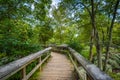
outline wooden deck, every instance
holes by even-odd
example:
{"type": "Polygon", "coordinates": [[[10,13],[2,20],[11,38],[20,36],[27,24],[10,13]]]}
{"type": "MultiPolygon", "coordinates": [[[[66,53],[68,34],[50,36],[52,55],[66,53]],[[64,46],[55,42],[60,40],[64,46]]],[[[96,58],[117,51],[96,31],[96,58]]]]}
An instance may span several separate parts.
{"type": "Polygon", "coordinates": [[[63,54],[52,52],[51,54],[51,58],[45,66],[42,71],[40,75],[40,76],[39,80],[76,80],[73,78],[73,74],[74,68],[72,64],[68,58],[67,60],[67,57],[63,54]]]}

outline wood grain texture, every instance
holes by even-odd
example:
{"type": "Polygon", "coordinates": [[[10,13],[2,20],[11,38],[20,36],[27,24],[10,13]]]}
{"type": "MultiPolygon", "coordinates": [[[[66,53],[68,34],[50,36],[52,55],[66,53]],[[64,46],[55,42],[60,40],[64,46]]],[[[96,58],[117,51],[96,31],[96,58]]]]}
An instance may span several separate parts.
{"type": "Polygon", "coordinates": [[[43,54],[47,52],[53,48],[50,47],[48,48],[47,48],[38,52],[35,53],[22,58],[12,62],[8,64],[4,65],[0,67],[0,80],[6,80],[6,79],[14,74],[26,66],[33,61],[38,58],[43,54]]]}
{"type": "Polygon", "coordinates": [[[74,68],[70,61],[71,60],[68,60],[66,56],[63,54],[52,52],[51,54],[51,58],[44,68],[43,67],[43,71],[42,71],[40,76],[39,79],[40,80],[76,80],[74,79],[73,78],[73,74],[74,68]]]}

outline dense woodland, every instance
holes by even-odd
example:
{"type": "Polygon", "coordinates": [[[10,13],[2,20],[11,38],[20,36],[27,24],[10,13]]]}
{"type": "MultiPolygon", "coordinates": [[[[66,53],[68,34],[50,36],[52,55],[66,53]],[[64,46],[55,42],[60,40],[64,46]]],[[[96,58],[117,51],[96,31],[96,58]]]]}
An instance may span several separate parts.
{"type": "Polygon", "coordinates": [[[55,44],[59,45],[60,44],[67,44],[71,47],[73,48],[81,54],[87,59],[98,66],[100,69],[108,73],[112,77],[116,80],[120,80],[120,0],[59,0],[59,4],[55,5],[51,5],[53,1],[58,1],[58,0],[0,0],[0,65],[6,64],[10,62],[28,55],[34,52],[41,50],[43,45],[55,44]]]}

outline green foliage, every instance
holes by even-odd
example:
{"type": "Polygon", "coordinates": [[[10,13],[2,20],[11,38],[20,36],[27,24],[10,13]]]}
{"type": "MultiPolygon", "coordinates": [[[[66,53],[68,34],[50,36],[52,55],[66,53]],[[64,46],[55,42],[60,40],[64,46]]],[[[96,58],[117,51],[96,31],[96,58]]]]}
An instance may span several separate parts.
{"type": "Polygon", "coordinates": [[[1,6],[0,7],[1,8],[0,11],[0,53],[2,53],[0,59],[1,60],[0,65],[8,63],[12,61],[23,57],[29,55],[29,54],[37,51],[41,49],[41,45],[43,44],[52,37],[52,29],[50,25],[50,21],[48,17],[47,18],[49,8],[50,8],[51,1],[43,1],[45,0],[38,1],[30,0],[16,1],[12,0],[8,1],[1,0],[0,3],[1,6]],[[38,25],[39,23],[39,29],[34,26],[38,25]],[[43,14],[44,12],[44,16],[43,14]],[[34,21],[34,25],[33,23],[34,21]],[[40,17],[37,17],[38,16],[40,17]],[[31,19],[33,20],[30,20],[31,19]]]}
{"type": "Polygon", "coordinates": [[[46,40],[47,42],[52,36],[52,29],[50,27],[46,26],[42,27],[40,29],[39,35],[39,39],[41,43],[46,44],[46,40]]]}
{"type": "MultiPolygon", "coordinates": [[[[81,54],[87,59],[89,59],[89,46],[84,46],[84,48],[82,50],[81,54]]],[[[95,51],[96,53],[95,47],[93,47],[93,56],[95,56],[95,51]]]]}
{"type": "MultiPolygon", "coordinates": [[[[14,25],[12,24],[16,21],[10,21],[8,20],[9,23],[5,25],[2,27],[2,26],[1,27],[3,28],[1,32],[2,34],[3,32],[2,37],[0,40],[1,48],[0,52],[7,53],[7,55],[11,55],[12,53],[12,55],[16,54],[16,55],[21,53],[21,55],[26,53],[27,54],[33,51],[31,51],[32,47],[34,49],[37,47],[39,47],[33,43],[31,43],[32,33],[35,33],[31,30],[33,29],[30,27],[31,26],[23,22],[19,21],[15,24],[14,25]],[[8,25],[10,26],[11,24],[11,27],[6,27],[8,25]],[[8,28],[8,29],[6,32],[5,30],[8,28]],[[5,29],[4,27],[5,26],[5,29]]],[[[2,25],[3,24],[5,23],[2,23],[0,24],[2,25]]]]}
{"type": "Polygon", "coordinates": [[[115,28],[113,30],[113,38],[112,36],[113,44],[117,45],[114,47],[118,48],[116,47],[120,46],[120,34],[119,36],[120,32],[120,27],[119,26],[120,24],[119,23],[115,23],[115,28]]]}
{"type": "Polygon", "coordinates": [[[77,42],[71,41],[73,42],[69,42],[68,45],[72,48],[74,49],[80,53],[81,53],[81,52],[83,48],[84,47],[80,44],[77,43],[79,42],[77,42]]]}
{"type": "Polygon", "coordinates": [[[32,72],[32,69],[40,62],[36,61],[34,61],[26,67],[26,71],[27,75],[31,70],[32,72]]]}
{"type": "Polygon", "coordinates": [[[7,55],[4,53],[0,53],[0,58],[5,57],[7,55]]]}
{"type": "Polygon", "coordinates": [[[120,73],[115,73],[109,72],[108,74],[115,80],[120,80],[120,76],[119,78],[120,74],[120,73]]]}
{"type": "Polygon", "coordinates": [[[20,71],[18,72],[12,76],[7,79],[8,80],[21,80],[22,78],[22,74],[21,76],[22,72],[23,71],[20,71]]]}
{"type": "Polygon", "coordinates": [[[120,63],[119,59],[120,61],[120,54],[119,53],[115,54],[111,53],[110,56],[109,63],[112,67],[112,69],[116,69],[115,68],[119,69],[120,63]]]}

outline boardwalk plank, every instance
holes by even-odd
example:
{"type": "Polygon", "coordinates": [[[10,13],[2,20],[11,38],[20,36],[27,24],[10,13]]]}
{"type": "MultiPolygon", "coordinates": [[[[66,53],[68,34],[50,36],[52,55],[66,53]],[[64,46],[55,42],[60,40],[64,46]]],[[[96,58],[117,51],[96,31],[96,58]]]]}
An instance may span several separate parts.
{"type": "Polygon", "coordinates": [[[63,54],[52,52],[51,55],[52,57],[51,58],[43,69],[40,76],[39,80],[75,80],[73,78],[73,74],[74,68],[70,61],[71,60],[68,60],[66,56],[63,54]]]}

